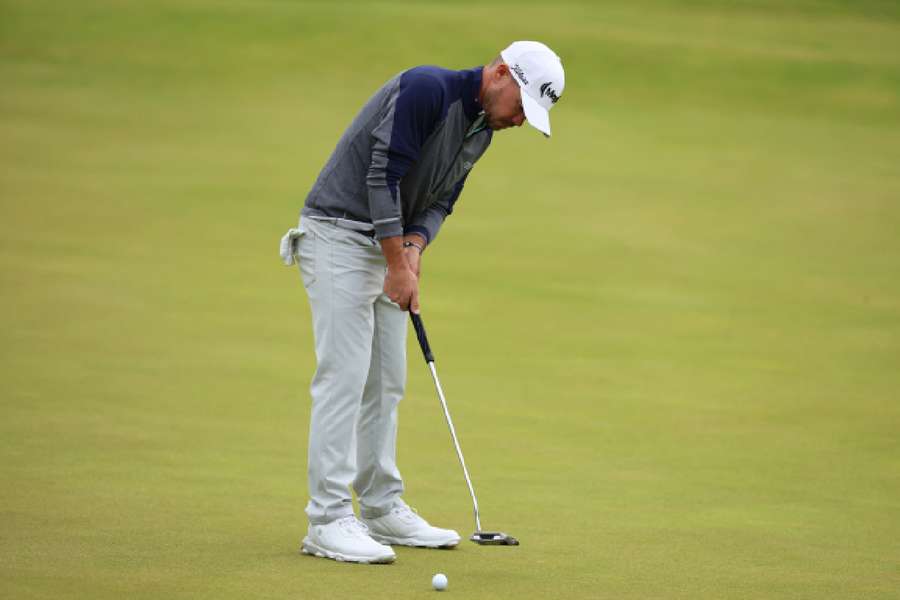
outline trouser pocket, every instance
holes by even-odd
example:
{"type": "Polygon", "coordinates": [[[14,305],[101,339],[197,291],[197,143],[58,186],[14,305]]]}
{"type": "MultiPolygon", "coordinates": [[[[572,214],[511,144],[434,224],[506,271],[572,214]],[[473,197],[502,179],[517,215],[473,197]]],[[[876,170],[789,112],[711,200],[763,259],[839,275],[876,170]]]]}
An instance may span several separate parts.
{"type": "Polygon", "coordinates": [[[305,288],[309,289],[315,282],[317,278],[317,273],[316,266],[318,250],[317,234],[313,231],[302,229],[296,241],[296,255],[302,280],[305,288]]]}

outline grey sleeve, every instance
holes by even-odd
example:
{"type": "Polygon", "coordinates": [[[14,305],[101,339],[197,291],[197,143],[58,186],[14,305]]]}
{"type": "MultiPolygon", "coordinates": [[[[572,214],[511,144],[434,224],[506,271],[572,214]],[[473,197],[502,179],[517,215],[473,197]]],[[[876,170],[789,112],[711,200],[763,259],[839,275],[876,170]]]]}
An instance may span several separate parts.
{"type": "Polygon", "coordinates": [[[394,90],[386,107],[385,115],[371,133],[373,142],[371,160],[366,178],[370,214],[378,239],[402,235],[403,231],[400,191],[398,185],[389,185],[388,174],[389,151],[391,146],[391,138],[394,125],[394,114],[398,87],[394,90]]]}
{"type": "Polygon", "coordinates": [[[423,145],[446,112],[444,88],[440,80],[425,67],[417,67],[404,72],[398,77],[385,106],[384,115],[372,132],[372,155],[367,177],[370,213],[378,239],[403,235],[403,202],[400,189],[401,180],[417,161],[423,145]]]}
{"type": "Polygon", "coordinates": [[[452,214],[454,206],[462,191],[465,182],[465,178],[456,185],[452,194],[444,200],[435,201],[427,208],[413,217],[404,232],[406,234],[417,233],[426,238],[426,244],[429,244],[436,238],[441,226],[448,215],[452,214]]]}

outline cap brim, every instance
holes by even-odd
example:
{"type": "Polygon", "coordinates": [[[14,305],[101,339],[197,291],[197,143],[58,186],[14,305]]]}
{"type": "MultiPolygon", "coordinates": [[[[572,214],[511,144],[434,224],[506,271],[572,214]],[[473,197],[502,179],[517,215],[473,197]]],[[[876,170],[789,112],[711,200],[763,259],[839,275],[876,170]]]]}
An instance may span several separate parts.
{"type": "Polygon", "coordinates": [[[549,111],[543,107],[526,92],[520,86],[521,98],[524,111],[527,122],[543,133],[546,137],[551,137],[551,131],[549,117],[549,111]]]}

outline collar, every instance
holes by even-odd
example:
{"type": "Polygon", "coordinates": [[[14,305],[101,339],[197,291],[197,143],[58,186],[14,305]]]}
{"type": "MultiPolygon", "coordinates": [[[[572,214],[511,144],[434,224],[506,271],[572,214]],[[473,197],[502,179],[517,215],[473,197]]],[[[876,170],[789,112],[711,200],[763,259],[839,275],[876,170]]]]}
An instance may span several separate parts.
{"type": "Polygon", "coordinates": [[[489,128],[488,127],[485,114],[482,110],[476,118],[474,122],[470,126],[465,136],[465,140],[484,130],[489,128]]]}
{"type": "Polygon", "coordinates": [[[460,71],[463,82],[461,87],[462,91],[462,99],[464,110],[470,121],[474,121],[483,110],[480,102],[478,98],[481,87],[483,66],[480,66],[460,71]]]}

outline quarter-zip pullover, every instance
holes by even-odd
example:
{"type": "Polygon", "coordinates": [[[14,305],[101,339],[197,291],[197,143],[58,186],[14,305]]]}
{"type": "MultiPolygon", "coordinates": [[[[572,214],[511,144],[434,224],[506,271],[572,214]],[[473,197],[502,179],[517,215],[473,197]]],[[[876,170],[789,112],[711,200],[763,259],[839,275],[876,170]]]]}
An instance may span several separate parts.
{"type": "Polygon", "coordinates": [[[418,232],[430,243],[435,238],[444,219],[451,213],[472,168],[490,144],[493,132],[486,126],[479,98],[483,67],[457,71],[431,66],[419,66],[400,73],[379,89],[365,105],[344,133],[308,195],[301,216],[312,218],[337,218],[353,229],[373,232],[378,239],[418,232]]]}

